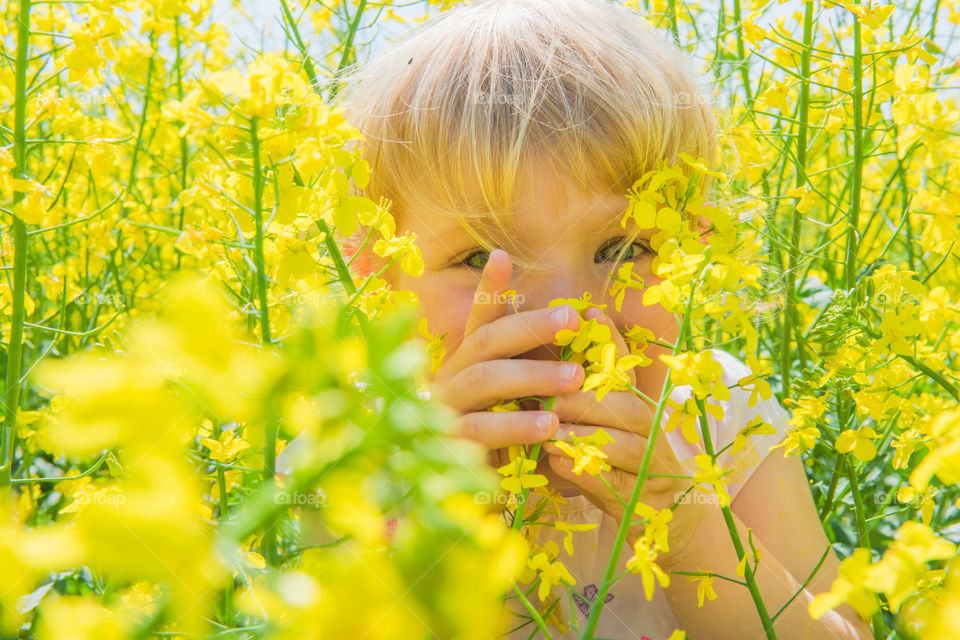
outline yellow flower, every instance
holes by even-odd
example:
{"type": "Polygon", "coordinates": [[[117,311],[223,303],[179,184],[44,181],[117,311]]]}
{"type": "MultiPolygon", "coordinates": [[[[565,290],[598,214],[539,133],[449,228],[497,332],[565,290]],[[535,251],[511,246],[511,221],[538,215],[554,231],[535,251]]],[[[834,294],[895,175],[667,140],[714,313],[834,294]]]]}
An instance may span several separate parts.
{"type": "Polygon", "coordinates": [[[877,438],[878,434],[870,427],[863,427],[857,430],[846,430],[837,438],[835,448],[842,453],[847,453],[852,451],[857,458],[864,462],[871,460],[876,456],[876,448],[871,439],[877,438]]]}
{"type": "Polygon", "coordinates": [[[776,430],[772,425],[764,421],[759,413],[755,418],[742,428],[736,437],[730,449],[730,454],[735,455],[745,447],[749,436],[760,434],[775,434],[776,430]]]}
{"type": "Polygon", "coordinates": [[[711,350],[698,353],[686,352],[675,356],[671,355],[659,355],[660,359],[671,367],[675,375],[674,380],[677,385],[690,385],[694,394],[701,399],[711,395],[717,400],[726,401],[730,399],[729,390],[722,380],[722,368],[719,362],[715,361],[711,350]]]}
{"type": "Polygon", "coordinates": [[[802,427],[794,426],[787,429],[784,440],[780,443],[771,447],[770,450],[784,446],[784,456],[794,453],[798,454],[803,451],[811,449],[820,435],[819,429],[814,426],[802,427]]]}
{"type": "Polygon", "coordinates": [[[607,393],[612,390],[627,390],[632,384],[626,372],[643,362],[643,357],[632,355],[623,356],[616,361],[616,345],[610,341],[602,347],[600,370],[587,376],[582,387],[583,392],[596,389],[596,397],[598,402],[602,400],[607,393]]]}
{"type": "Polygon", "coordinates": [[[864,548],[856,548],[850,556],[842,561],[839,568],[838,575],[834,580],[829,591],[817,594],[809,604],[808,609],[810,615],[814,620],[818,620],[830,610],[843,603],[849,603],[864,619],[869,619],[879,608],[877,597],[865,584],[870,564],[871,550],[864,548]]]}
{"type": "Polygon", "coordinates": [[[548,483],[546,477],[542,475],[530,473],[536,468],[537,460],[528,459],[518,456],[512,460],[512,462],[497,469],[498,473],[506,476],[500,483],[502,488],[513,493],[521,493],[523,488],[530,488],[544,486],[548,483]]]}
{"type": "Polygon", "coordinates": [[[416,277],[422,276],[424,265],[420,250],[416,243],[416,234],[412,231],[402,236],[382,238],[376,241],[373,248],[374,252],[381,257],[387,257],[396,253],[401,255],[401,267],[406,274],[416,277]]]}
{"type": "Polygon", "coordinates": [[[568,433],[574,441],[573,445],[564,441],[554,441],[555,446],[563,451],[575,460],[573,472],[579,476],[585,469],[589,475],[597,475],[612,468],[604,460],[608,457],[599,447],[614,440],[603,428],[599,428],[587,438],[577,438],[572,430],[568,433]]]}
{"type": "Polygon", "coordinates": [[[532,493],[541,496],[542,500],[547,502],[546,508],[551,508],[559,519],[561,513],[560,506],[568,503],[565,497],[557,491],[551,489],[547,487],[537,487],[532,489],[532,493]]]}
{"type": "MultiPolygon", "coordinates": [[[[716,599],[717,595],[713,588],[713,584],[715,577],[712,573],[707,572],[705,575],[697,576],[688,576],[686,581],[691,582],[698,581],[697,590],[698,607],[702,607],[706,598],[711,601],[716,599]]],[[[702,571],[699,567],[697,571],[702,571]]]]}
{"type": "Polygon", "coordinates": [[[507,401],[500,401],[489,407],[488,411],[499,412],[504,412],[519,411],[519,401],[515,399],[507,401]]]}
{"type": "Polygon", "coordinates": [[[665,588],[669,586],[670,578],[655,562],[658,552],[655,546],[651,547],[650,539],[645,535],[639,537],[633,546],[635,555],[627,561],[627,569],[632,572],[641,574],[645,595],[648,601],[652,600],[654,587],[654,577],[658,581],[661,587],[665,588]]]}
{"type": "Polygon", "coordinates": [[[572,586],[576,582],[562,562],[558,560],[550,561],[545,552],[541,552],[529,560],[529,567],[537,571],[540,579],[538,595],[542,603],[545,600],[553,585],[561,585],[565,582],[572,586]]]}
{"type": "Polygon", "coordinates": [[[766,379],[757,374],[752,375],[742,378],[738,382],[738,386],[745,390],[752,391],[748,400],[748,406],[753,407],[756,405],[759,399],[767,400],[772,397],[772,390],[766,379]]]}
{"type": "Polygon", "coordinates": [[[632,355],[644,356],[644,361],[637,366],[646,366],[653,362],[643,354],[649,343],[655,339],[654,333],[648,329],[638,325],[634,325],[623,334],[624,339],[629,348],[632,355]]]}
{"type": "Polygon", "coordinates": [[[418,334],[427,340],[427,351],[430,356],[431,362],[430,373],[433,374],[438,370],[446,353],[446,349],[443,341],[447,334],[445,333],[440,338],[429,332],[426,317],[422,317],[418,323],[418,334]]]}
{"type": "Polygon", "coordinates": [[[746,565],[748,559],[752,559],[754,562],[753,568],[755,569],[760,559],[759,549],[758,552],[755,556],[752,552],[745,552],[743,556],[738,563],[736,570],[737,575],[741,577],[745,577],[746,565]]]}
{"type": "Polygon", "coordinates": [[[949,541],[939,537],[928,525],[912,521],[906,521],[895,534],[895,539],[888,547],[881,560],[868,568],[865,586],[875,592],[884,592],[892,612],[896,612],[904,600],[917,592],[919,582],[925,578],[927,573],[926,564],[931,561],[948,559],[956,555],[956,547],[949,541]]]}
{"type": "Polygon", "coordinates": [[[913,487],[921,491],[925,490],[932,475],[936,475],[945,485],[953,485],[960,482],[960,409],[941,412],[936,415],[925,430],[933,440],[928,444],[929,452],[919,464],[911,473],[910,482],[913,487]]]}
{"type": "Polygon", "coordinates": [[[681,152],[677,155],[682,161],[697,171],[703,174],[720,178],[725,177],[723,173],[719,171],[712,171],[708,168],[706,159],[700,158],[694,159],[693,156],[686,152],[681,152]]]}
{"type": "Polygon", "coordinates": [[[587,531],[598,527],[598,523],[591,523],[579,524],[569,523],[561,521],[557,521],[554,526],[557,530],[566,532],[563,542],[564,548],[571,557],[574,552],[572,541],[573,531],[587,531]]]}
{"type": "Polygon", "coordinates": [[[588,308],[595,307],[602,310],[606,308],[607,304],[598,304],[590,302],[592,295],[590,292],[585,292],[580,298],[557,298],[552,300],[548,303],[548,307],[563,305],[568,305],[573,307],[582,316],[588,308]]]}
{"type": "Polygon", "coordinates": [[[608,292],[615,297],[615,309],[620,313],[624,296],[627,289],[641,290],[644,286],[644,280],[640,275],[631,273],[635,262],[625,262],[619,268],[615,283],[608,292]]]}
{"type": "Polygon", "coordinates": [[[556,332],[553,344],[559,346],[569,346],[576,353],[582,353],[593,343],[608,343],[611,338],[610,328],[606,325],[600,323],[595,319],[585,321],[581,317],[579,326],[577,330],[562,329],[556,332]]]}
{"type": "Polygon", "coordinates": [[[669,551],[668,534],[668,522],[672,520],[673,512],[670,508],[658,510],[642,502],[638,502],[635,508],[635,513],[639,515],[646,520],[644,535],[653,540],[657,548],[661,551],[669,551]]]}
{"type": "Polygon", "coordinates": [[[708,484],[712,486],[717,496],[718,502],[721,507],[728,506],[730,502],[730,497],[726,487],[726,483],[723,479],[730,471],[722,466],[713,461],[712,457],[707,454],[697,454],[694,459],[696,466],[699,470],[694,472],[693,477],[693,482],[697,484],[708,484]]]}
{"type": "MultiPolygon", "coordinates": [[[[664,428],[664,432],[671,432],[679,425],[686,440],[692,444],[700,443],[700,437],[697,429],[699,417],[702,415],[694,398],[689,398],[681,405],[668,397],[666,403],[672,410],[664,428]]],[[[718,420],[722,419],[724,414],[722,405],[705,402],[703,407],[718,420]]]]}
{"type": "Polygon", "coordinates": [[[926,492],[922,493],[918,492],[914,487],[907,485],[902,487],[897,491],[896,498],[899,503],[911,503],[915,508],[919,501],[920,506],[921,520],[924,524],[929,524],[932,518],[933,512],[936,504],[933,498],[939,493],[937,489],[933,487],[927,487],[926,492]]]}
{"type": "Polygon", "coordinates": [[[207,447],[211,452],[210,457],[214,460],[223,463],[230,463],[242,451],[250,447],[250,444],[240,437],[236,437],[234,430],[225,430],[220,434],[219,441],[212,438],[201,438],[200,443],[207,447]]]}

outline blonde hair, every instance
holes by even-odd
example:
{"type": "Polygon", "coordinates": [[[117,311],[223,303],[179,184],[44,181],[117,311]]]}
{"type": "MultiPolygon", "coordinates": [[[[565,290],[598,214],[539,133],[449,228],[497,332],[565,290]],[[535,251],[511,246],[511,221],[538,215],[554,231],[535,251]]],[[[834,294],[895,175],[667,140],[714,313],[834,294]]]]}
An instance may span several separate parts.
{"type": "Polygon", "coordinates": [[[566,175],[576,181],[583,195],[611,190],[624,195],[639,177],[662,164],[676,164],[681,151],[706,160],[713,169],[717,153],[715,112],[700,89],[691,59],[670,40],[661,37],[644,18],[627,7],[602,0],[476,0],[434,15],[364,64],[351,66],[336,76],[343,87],[331,105],[342,107],[346,119],[364,135],[364,154],[371,166],[370,184],[358,192],[378,202],[382,196],[392,202],[391,212],[400,221],[405,211],[422,209],[455,217],[481,246],[506,248],[523,265],[526,259],[513,243],[510,220],[518,193],[531,179],[531,169],[538,164],[552,175],[566,175]]]}

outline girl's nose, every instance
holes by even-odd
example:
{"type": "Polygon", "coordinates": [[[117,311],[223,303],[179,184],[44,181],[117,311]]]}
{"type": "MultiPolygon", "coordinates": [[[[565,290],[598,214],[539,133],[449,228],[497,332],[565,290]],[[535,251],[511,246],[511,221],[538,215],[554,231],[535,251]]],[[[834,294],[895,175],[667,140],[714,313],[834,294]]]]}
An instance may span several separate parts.
{"type": "MultiPolygon", "coordinates": [[[[588,290],[591,294],[591,300],[595,300],[599,292],[591,291],[587,282],[581,277],[575,274],[566,274],[562,272],[552,272],[536,278],[525,278],[523,282],[516,285],[518,300],[518,310],[523,311],[547,308],[551,300],[562,299],[581,298],[588,290]]],[[[524,353],[522,357],[529,359],[552,360],[559,360],[562,347],[549,343],[544,343],[524,353]]]]}

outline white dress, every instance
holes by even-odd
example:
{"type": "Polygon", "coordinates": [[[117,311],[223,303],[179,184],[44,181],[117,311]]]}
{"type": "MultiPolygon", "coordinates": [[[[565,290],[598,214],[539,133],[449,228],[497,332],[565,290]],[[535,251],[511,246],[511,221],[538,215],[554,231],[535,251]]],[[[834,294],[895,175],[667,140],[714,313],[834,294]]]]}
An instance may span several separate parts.
{"type": "MultiPolygon", "coordinates": [[[[599,523],[598,527],[588,531],[572,532],[573,556],[566,554],[562,539],[568,534],[548,526],[537,527],[537,540],[541,545],[548,540],[555,540],[560,550],[558,558],[577,582],[577,596],[569,597],[566,588],[554,586],[550,593],[559,597],[560,619],[566,623],[567,631],[562,634],[556,626],[549,626],[553,638],[580,638],[585,627],[589,602],[593,600],[606,569],[609,553],[601,550],[612,548],[619,526],[617,521],[594,505],[583,495],[567,497],[567,504],[561,505],[559,518],[549,506],[540,517],[540,521],[559,520],[570,523],[599,523]],[[570,610],[571,598],[579,632],[571,625],[570,610]]],[[[750,435],[745,449],[732,457],[729,449],[718,456],[718,463],[727,467],[737,458],[739,470],[727,477],[727,487],[732,501],[773,446],[780,443],[788,426],[789,414],[774,397],[765,401],[760,398],[754,407],[747,406],[750,392],[733,385],[728,402],[718,401],[724,408],[724,418],[719,422],[708,413],[708,420],[715,452],[733,441],[740,430],[759,414],[777,430],[775,434],[750,435]]],[[[682,626],[674,616],[663,591],[657,584],[651,601],[644,598],[641,574],[628,573],[608,591],[594,637],[621,640],[667,640],[674,630],[682,626]]],[[[728,352],[712,348],[715,360],[721,364],[723,381],[728,387],[752,373],[749,366],[728,352]]],[[[681,464],[704,451],[701,443],[694,445],[686,441],[678,425],[673,431],[660,433],[658,438],[666,437],[681,464]]],[[[516,597],[508,601],[507,611],[524,612],[524,618],[506,614],[510,628],[521,625],[530,617],[516,597]]],[[[543,638],[532,621],[503,638],[543,638]]],[[[633,551],[628,541],[623,546],[614,576],[623,572],[633,551]]],[[[690,384],[673,388],[670,398],[680,404],[691,396],[690,384]]],[[[543,606],[534,590],[529,601],[539,608],[543,606]]],[[[664,426],[673,409],[666,406],[663,418],[664,426]]],[[[782,449],[776,449],[771,455],[782,455],[782,449]]],[[[533,509],[535,499],[528,503],[528,511],[533,509]]]]}

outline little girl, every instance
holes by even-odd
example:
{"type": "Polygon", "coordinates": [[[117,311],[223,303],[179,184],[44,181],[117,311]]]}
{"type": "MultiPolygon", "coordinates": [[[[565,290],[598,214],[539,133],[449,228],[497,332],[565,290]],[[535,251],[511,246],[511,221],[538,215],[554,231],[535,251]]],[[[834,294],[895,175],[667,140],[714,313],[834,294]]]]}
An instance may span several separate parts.
{"type": "MultiPolygon", "coordinates": [[[[477,0],[437,14],[362,66],[349,69],[340,96],[348,121],[362,131],[373,177],[362,193],[373,200],[390,198],[398,235],[413,232],[425,263],[422,277],[412,277],[393,264],[383,275],[393,288],[414,291],[431,334],[444,337],[446,355],[430,382],[432,395],[457,411],[459,433],[486,446],[492,466],[506,464],[505,447],[587,435],[601,427],[615,439],[604,448],[612,469],[604,474],[620,499],[596,476],[573,473],[568,458],[552,443],[545,444],[537,469],[566,500],[556,512],[548,508],[540,520],[599,526],[583,532],[536,525],[537,543],[557,542],[560,560],[577,583],[574,598],[559,584],[549,594],[560,601],[548,621],[554,637],[580,637],[605,569],[651,430],[654,408],[631,392],[611,392],[598,402],[594,393],[579,391],[585,375],[582,365],[559,362],[555,332],[579,327],[578,313],[570,304],[548,305],[552,300],[591,300],[587,316],[609,326],[620,356],[627,353],[622,333],[638,325],[650,330],[662,344],[678,340],[678,318],[658,305],[643,306],[640,291],[627,290],[619,309],[609,302],[610,274],[626,259],[648,287],[661,281],[653,272],[649,231],[628,237],[619,223],[634,181],[663,162],[674,165],[680,152],[715,162],[717,124],[684,53],[628,8],[600,0],[477,0]],[[518,412],[489,411],[497,403],[527,396],[558,397],[548,412],[526,401],[518,412]],[[516,309],[503,293],[514,289],[516,309]]],[[[718,451],[758,414],[777,431],[750,437],[729,484],[732,511],[743,541],[750,526],[760,560],[755,577],[770,616],[792,599],[774,621],[779,639],[869,638],[868,626],[845,604],[814,622],[806,611],[813,594],[828,590],[840,563],[831,549],[807,588],[801,588],[829,546],[811,496],[800,457],[768,452],[783,436],[788,416],[774,398],[751,407],[737,381],[752,371],[729,352],[712,350],[732,394],[722,420],[707,418],[718,451]]],[[[765,637],[756,608],[746,587],[719,578],[711,589],[681,572],[709,571],[736,578],[738,559],[719,505],[691,495],[677,507],[669,524],[670,550],[656,560],[671,579],[648,600],[639,574],[628,573],[608,590],[596,637],[665,640],[679,627],[696,639],[765,637]]],[[[650,473],[664,476],[691,475],[690,460],[704,449],[690,444],[677,429],[656,440],[650,473]]],[[[629,375],[647,397],[660,398],[668,369],[658,356],[672,351],[652,344],[645,352],[653,361],[629,375]]],[[[690,480],[650,476],[639,500],[660,510],[673,504],[690,480]]],[[[379,270],[386,262],[367,248],[356,254],[366,228],[345,242],[358,277],[379,270]]],[[[621,552],[616,575],[633,554],[632,534],[621,552]]],[[[679,403],[690,394],[689,386],[675,388],[670,397],[679,403]]],[[[504,633],[523,623],[519,616],[504,620],[504,633]]],[[[532,637],[529,623],[509,637],[532,637]]],[[[508,609],[527,613],[513,598],[508,609]]],[[[731,465],[730,449],[717,462],[731,465]]]]}

